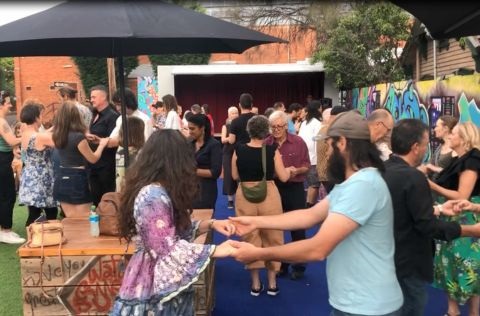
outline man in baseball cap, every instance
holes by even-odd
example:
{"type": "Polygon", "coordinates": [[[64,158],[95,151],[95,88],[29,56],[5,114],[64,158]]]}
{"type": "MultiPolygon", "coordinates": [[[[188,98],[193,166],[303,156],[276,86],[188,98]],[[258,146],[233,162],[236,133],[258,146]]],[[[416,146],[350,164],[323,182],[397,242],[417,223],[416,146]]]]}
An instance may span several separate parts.
{"type": "Polygon", "coordinates": [[[328,129],[325,141],[329,144],[327,174],[336,185],[327,197],[309,209],[292,211],[272,217],[268,216],[241,217],[231,218],[236,227],[237,234],[242,235],[249,233],[255,229],[306,229],[323,222],[318,232],[311,238],[275,247],[257,248],[249,244],[233,241],[231,245],[236,248],[232,255],[239,261],[246,263],[256,260],[298,262],[323,260],[327,258],[327,277],[329,293],[329,301],[333,310],[331,315],[396,315],[403,304],[403,296],[395,273],[392,199],[387,186],[381,175],[384,169],[383,163],[375,146],[371,141],[367,122],[363,116],[355,111],[348,111],[337,116],[328,129]]]}

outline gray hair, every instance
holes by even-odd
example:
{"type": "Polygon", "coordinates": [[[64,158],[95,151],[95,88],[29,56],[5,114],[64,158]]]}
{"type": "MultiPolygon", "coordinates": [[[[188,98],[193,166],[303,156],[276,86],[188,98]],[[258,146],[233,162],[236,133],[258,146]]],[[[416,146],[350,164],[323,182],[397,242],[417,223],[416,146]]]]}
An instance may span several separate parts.
{"type": "Polygon", "coordinates": [[[278,110],[276,111],[274,111],[268,118],[270,122],[271,123],[272,123],[277,120],[280,119],[285,123],[288,123],[288,119],[287,115],[284,111],[278,110]]]}
{"type": "Polygon", "coordinates": [[[250,138],[254,139],[258,139],[262,140],[266,138],[269,134],[269,121],[266,116],[260,115],[256,115],[249,119],[247,123],[247,127],[246,128],[250,138]]]}

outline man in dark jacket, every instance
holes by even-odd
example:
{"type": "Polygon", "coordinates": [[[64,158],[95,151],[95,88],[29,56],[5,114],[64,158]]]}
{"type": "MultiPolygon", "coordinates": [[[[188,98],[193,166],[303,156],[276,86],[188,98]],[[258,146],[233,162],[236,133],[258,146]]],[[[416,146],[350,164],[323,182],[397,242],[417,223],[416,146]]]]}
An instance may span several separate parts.
{"type": "Polygon", "coordinates": [[[433,281],[433,265],[434,247],[433,238],[449,241],[462,236],[474,236],[474,226],[467,226],[452,222],[444,222],[437,219],[436,214],[455,215],[442,213],[442,206],[436,206],[434,210],[430,189],[425,175],[415,168],[422,162],[428,147],[429,139],[427,126],[417,119],[403,119],[393,128],[391,140],[393,155],[385,162],[386,170],[384,177],[392,198],[394,213],[395,263],[397,276],[404,296],[404,302],[401,315],[416,316],[424,315],[424,308],[427,300],[426,285],[433,281]]]}

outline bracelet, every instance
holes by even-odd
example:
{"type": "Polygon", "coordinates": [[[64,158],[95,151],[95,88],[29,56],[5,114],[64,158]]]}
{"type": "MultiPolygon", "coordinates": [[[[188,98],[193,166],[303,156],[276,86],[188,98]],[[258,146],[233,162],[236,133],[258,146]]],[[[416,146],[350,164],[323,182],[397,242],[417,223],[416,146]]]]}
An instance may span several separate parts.
{"type": "Polygon", "coordinates": [[[212,230],[213,226],[213,223],[217,220],[215,219],[211,219],[210,221],[209,219],[208,230],[212,230]]]}

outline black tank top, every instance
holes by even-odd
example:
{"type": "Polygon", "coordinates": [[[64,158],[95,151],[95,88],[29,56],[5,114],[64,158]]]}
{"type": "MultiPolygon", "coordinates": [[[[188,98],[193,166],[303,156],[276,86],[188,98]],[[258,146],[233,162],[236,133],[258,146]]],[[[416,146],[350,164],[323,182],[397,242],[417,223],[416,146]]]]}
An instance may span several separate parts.
{"type": "MultiPolygon", "coordinates": [[[[245,144],[239,144],[236,149],[237,159],[237,167],[239,175],[241,181],[261,181],[263,177],[262,162],[262,148],[251,147],[245,144]]],[[[274,170],[274,156],[277,145],[266,145],[266,180],[273,180],[274,170]]]]}

